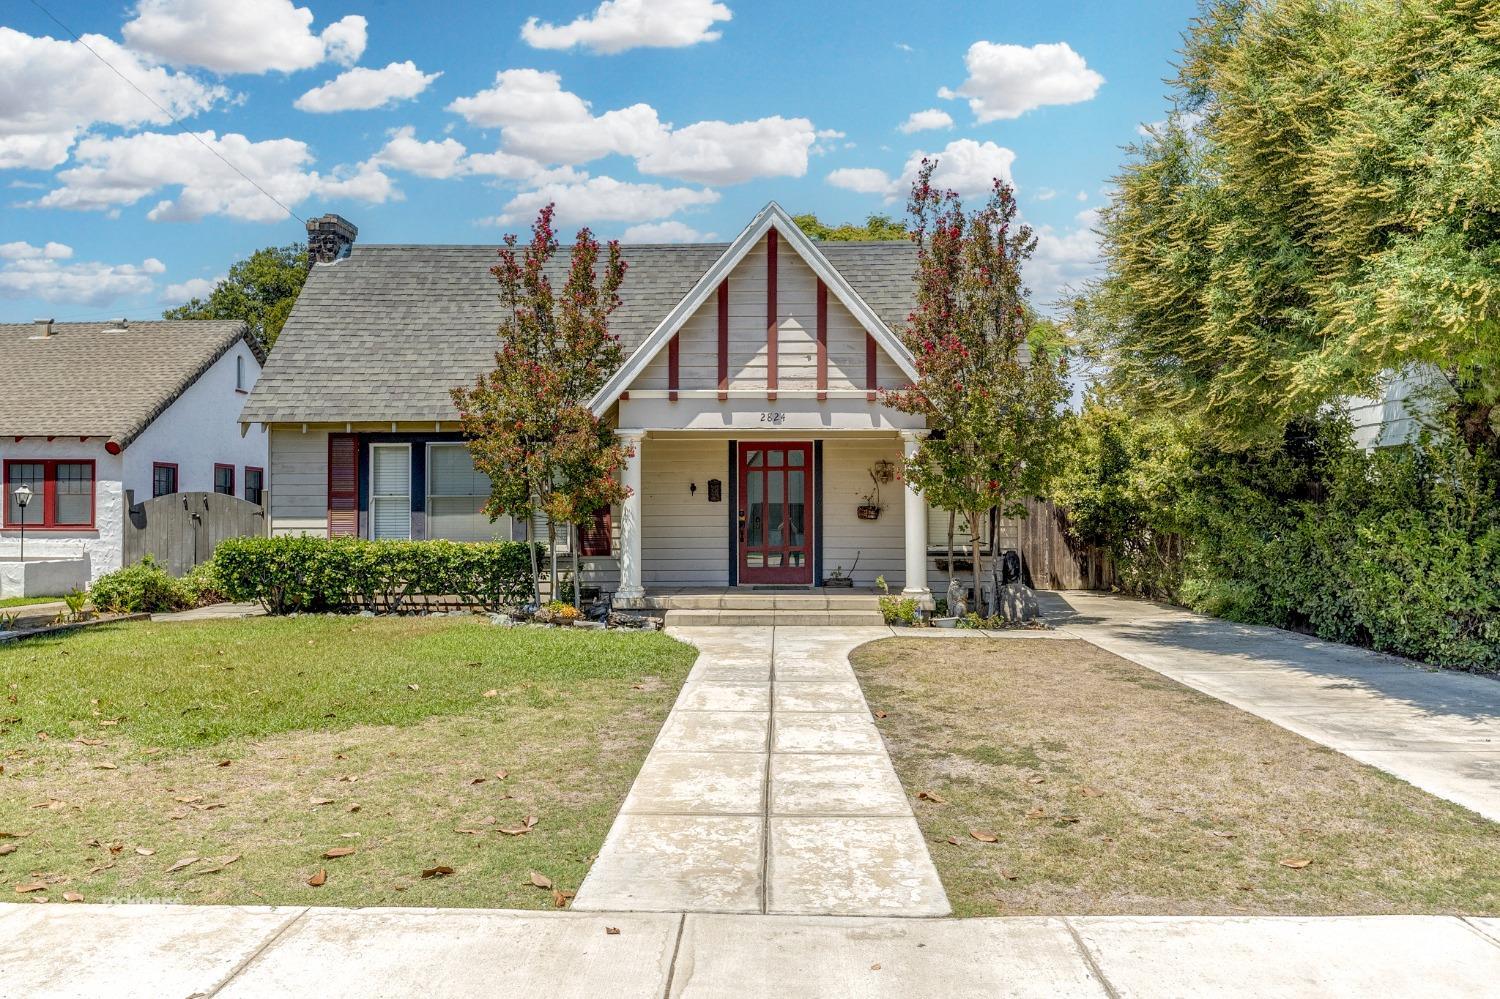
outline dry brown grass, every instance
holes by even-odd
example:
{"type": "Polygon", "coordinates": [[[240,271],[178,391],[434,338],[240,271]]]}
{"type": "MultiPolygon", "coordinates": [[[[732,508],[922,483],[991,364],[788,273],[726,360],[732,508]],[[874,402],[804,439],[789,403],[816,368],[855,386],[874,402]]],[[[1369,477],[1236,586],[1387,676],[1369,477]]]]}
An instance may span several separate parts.
{"type": "Polygon", "coordinates": [[[1500,910],[1500,826],[1363,764],[1080,641],[950,641],[891,639],[865,646],[852,656],[872,707],[888,713],[879,723],[957,914],[1262,914],[1495,913],[1500,910]],[[996,834],[993,845],[971,838],[974,830],[996,834]],[[916,798],[924,789],[946,800],[943,805],[916,798]],[[1282,865],[1283,860],[1311,862],[1299,870],[1282,865]]]}

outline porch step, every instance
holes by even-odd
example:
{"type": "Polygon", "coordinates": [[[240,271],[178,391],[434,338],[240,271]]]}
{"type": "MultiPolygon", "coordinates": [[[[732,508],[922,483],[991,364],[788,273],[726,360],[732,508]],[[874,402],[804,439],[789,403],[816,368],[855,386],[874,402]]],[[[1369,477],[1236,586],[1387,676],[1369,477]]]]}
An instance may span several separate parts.
{"type": "Polygon", "coordinates": [[[723,609],[669,609],[665,615],[665,627],[721,626],[756,627],[785,626],[868,627],[882,627],[884,623],[881,613],[877,610],[843,609],[760,609],[727,608],[723,609]]]}

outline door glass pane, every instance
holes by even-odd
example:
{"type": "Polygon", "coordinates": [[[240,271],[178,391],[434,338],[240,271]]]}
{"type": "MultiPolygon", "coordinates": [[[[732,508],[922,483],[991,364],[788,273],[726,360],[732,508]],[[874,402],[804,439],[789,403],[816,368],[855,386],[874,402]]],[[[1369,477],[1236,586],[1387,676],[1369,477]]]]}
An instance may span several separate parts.
{"type": "Polygon", "coordinates": [[[764,473],[750,471],[746,478],[747,504],[747,521],[746,544],[752,547],[761,547],[764,543],[764,473]]]}
{"type": "Polygon", "coordinates": [[[7,523],[19,524],[22,522],[22,511],[14,495],[15,490],[24,483],[34,492],[25,510],[25,523],[29,525],[43,523],[44,485],[44,469],[41,463],[13,463],[8,466],[6,486],[8,505],[7,523]]]}
{"type": "Polygon", "coordinates": [[[756,468],[762,465],[763,452],[758,449],[751,449],[747,451],[746,463],[747,467],[756,468]]]}
{"type": "Polygon", "coordinates": [[[779,552],[769,552],[766,557],[766,566],[769,568],[778,568],[782,566],[783,562],[783,555],[779,552]]]}
{"type": "Polygon", "coordinates": [[[777,449],[768,452],[767,457],[767,465],[770,467],[778,467],[784,465],[784,451],[777,449]]]}
{"type": "Polygon", "coordinates": [[[793,547],[805,545],[805,528],[804,481],[805,471],[793,470],[787,473],[788,488],[787,503],[787,545],[793,547]]]}
{"type": "Polygon", "coordinates": [[[795,449],[787,451],[787,464],[794,467],[800,467],[804,465],[805,452],[801,449],[795,449]]]}
{"type": "Polygon", "coordinates": [[[60,463],[57,467],[56,498],[56,522],[60,524],[87,524],[91,522],[93,484],[91,466],[84,463],[60,463]]]}
{"type": "Polygon", "coordinates": [[[761,568],[763,565],[763,554],[758,551],[748,551],[745,555],[745,566],[748,568],[761,568]]]}
{"type": "Polygon", "coordinates": [[[769,542],[770,547],[780,547],[783,543],[783,533],[785,510],[784,501],[785,473],[780,471],[766,472],[768,505],[767,521],[769,542]]]}

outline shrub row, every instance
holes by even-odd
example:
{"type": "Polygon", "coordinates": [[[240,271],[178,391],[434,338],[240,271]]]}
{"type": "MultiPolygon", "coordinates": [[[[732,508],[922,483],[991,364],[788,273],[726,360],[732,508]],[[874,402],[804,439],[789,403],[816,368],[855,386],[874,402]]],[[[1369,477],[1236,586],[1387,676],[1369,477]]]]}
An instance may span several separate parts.
{"type": "Polygon", "coordinates": [[[271,613],[368,610],[395,613],[437,598],[491,610],[522,605],[530,600],[534,589],[530,561],[525,542],[468,543],[445,541],[369,541],[360,538],[281,537],[227,539],[216,548],[214,558],[217,574],[229,599],[258,601],[271,613]]]}
{"type": "Polygon", "coordinates": [[[148,554],[141,562],[101,576],[89,587],[88,595],[96,610],[109,613],[163,613],[195,607],[220,600],[222,591],[212,562],[199,565],[185,577],[174,578],[148,554]]]}

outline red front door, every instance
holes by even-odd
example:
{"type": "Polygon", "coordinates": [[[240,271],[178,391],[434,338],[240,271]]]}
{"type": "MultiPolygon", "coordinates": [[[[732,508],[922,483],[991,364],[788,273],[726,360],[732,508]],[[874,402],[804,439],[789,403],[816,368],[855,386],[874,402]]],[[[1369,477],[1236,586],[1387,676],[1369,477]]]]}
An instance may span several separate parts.
{"type": "Polygon", "coordinates": [[[739,508],[738,512],[739,582],[748,583],[810,584],[813,580],[812,497],[812,443],[759,443],[739,445],[739,508]]]}

